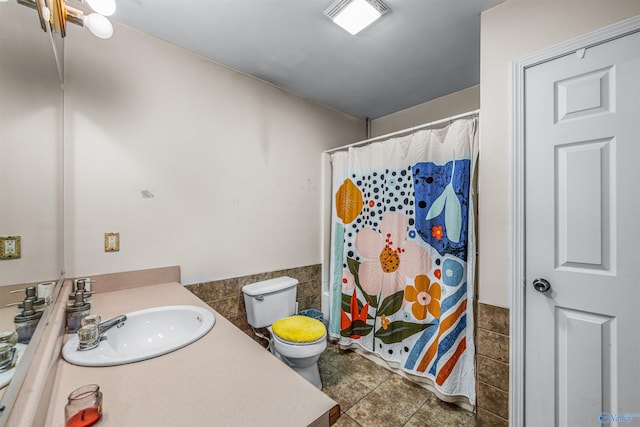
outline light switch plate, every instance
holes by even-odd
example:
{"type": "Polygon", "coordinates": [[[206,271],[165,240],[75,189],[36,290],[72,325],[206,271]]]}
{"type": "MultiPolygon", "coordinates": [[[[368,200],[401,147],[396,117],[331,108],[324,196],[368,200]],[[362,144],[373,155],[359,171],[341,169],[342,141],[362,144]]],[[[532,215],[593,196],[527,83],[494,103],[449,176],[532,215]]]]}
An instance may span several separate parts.
{"type": "Polygon", "coordinates": [[[0,237],[0,259],[16,259],[21,257],[21,240],[20,236],[8,236],[6,237],[0,237]]]}
{"type": "Polygon", "coordinates": [[[105,233],[104,238],[104,242],[105,252],[112,252],[119,251],[119,233],[105,233]]]}

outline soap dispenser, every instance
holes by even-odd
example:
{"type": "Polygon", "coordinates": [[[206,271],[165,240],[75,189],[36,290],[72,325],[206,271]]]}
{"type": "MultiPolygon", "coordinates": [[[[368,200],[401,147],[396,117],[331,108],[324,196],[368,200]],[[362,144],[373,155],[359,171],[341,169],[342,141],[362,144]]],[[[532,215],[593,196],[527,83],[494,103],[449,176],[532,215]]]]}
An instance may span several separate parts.
{"type": "Polygon", "coordinates": [[[66,313],[66,317],[67,333],[76,333],[80,328],[82,319],[90,314],[91,304],[84,300],[85,296],[83,291],[79,290],[75,292],[73,304],[67,306],[66,313]]]}
{"type": "MultiPolygon", "coordinates": [[[[14,293],[25,291],[25,300],[30,298],[33,302],[33,309],[37,311],[42,313],[46,307],[46,303],[44,298],[38,298],[36,292],[36,288],[32,286],[25,289],[19,289],[9,292],[14,293]]],[[[18,305],[19,310],[24,310],[24,303],[20,302],[18,305]]],[[[16,305],[14,304],[8,304],[11,305],[16,305]]]]}
{"type": "MultiPolygon", "coordinates": [[[[43,313],[46,307],[46,303],[44,298],[37,298],[36,287],[27,287],[25,290],[26,295],[25,300],[30,298],[33,302],[33,309],[38,312],[43,313]]],[[[23,303],[18,306],[21,310],[23,307],[23,303]]]]}
{"type": "Polygon", "coordinates": [[[76,295],[78,293],[82,293],[84,301],[91,302],[91,295],[94,293],[87,289],[87,283],[93,283],[93,281],[86,279],[78,279],[74,281],[73,290],[69,295],[69,301],[75,301],[76,295]]]}
{"type": "Polygon", "coordinates": [[[27,344],[29,343],[40,319],[43,313],[33,309],[34,300],[30,298],[26,298],[22,304],[23,310],[20,314],[16,315],[14,319],[16,331],[18,335],[18,343],[27,344]]]}

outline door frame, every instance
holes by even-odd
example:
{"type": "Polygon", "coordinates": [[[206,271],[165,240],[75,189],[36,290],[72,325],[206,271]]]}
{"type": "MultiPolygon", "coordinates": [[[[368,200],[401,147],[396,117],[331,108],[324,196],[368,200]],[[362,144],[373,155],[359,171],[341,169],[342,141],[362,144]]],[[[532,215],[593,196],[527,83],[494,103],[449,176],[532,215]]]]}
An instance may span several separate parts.
{"type": "Polygon", "coordinates": [[[564,56],[570,55],[585,49],[640,31],[640,15],[638,15],[533,53],[512,62],[512,135],[510,167],[510,204],[509,235],[511,261],[509,266],[508,281],[512,284],[510,318],[510,367],[509,371],[510,391],[510,426],[524,426],[525,406],[525,293],[526,281],[525,248],[525,175],[524,100],[524,78],[526,69],[564,56]]]}

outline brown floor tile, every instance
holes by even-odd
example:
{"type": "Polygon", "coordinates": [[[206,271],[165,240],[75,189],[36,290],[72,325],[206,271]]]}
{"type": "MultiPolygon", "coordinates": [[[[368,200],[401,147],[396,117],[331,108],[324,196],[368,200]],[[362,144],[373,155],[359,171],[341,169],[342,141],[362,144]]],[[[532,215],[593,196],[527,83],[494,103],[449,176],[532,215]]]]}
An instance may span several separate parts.
{"type": "Polygon", "coordinates": [[[345,373],[362,383],[370,388],[374,388],[381,384],[393,374],[392,372],[373,362],[355,353],[352,353],[346,360],[346,367],[345,373]]]}
{"type": "Polygon", "coordinates": [[[415,426],[419,425],[431,427],[476,427],[475,414],[465,410],[453,404],[442,401],[432,393],[427,401],[415,414],[412,418],[412,422],[411,426],[415,426]]]}
{"type": "Polygon", "coordinates": [[[356,380],[342,373],[338,373],[334,375],[323,377],[322,380],[323,386],[322,391],[334,400],[340,405],[342,413],[346,412],[350,408],[357,402],[367,395],[371,390],[356,380]]]}
{"type": "Polygon", "coordinates": [[[346,414],[342,414],[338,420],[333,426],[336,427],[360,427],[360,424],[357,423],[351,418],[346,414]]]}
{"type": "Polygon", "coordinates": [[[347,411],[347,415],[363,427],[395,427],[402,426],[412,417],[412,412],[400,408],[393,396],[385,396],[374,393],[370,393],[354,405],[347,411]]]}
{"type": "Polygon", "coordinates": [[[476,427],[475,415],[455,405],[441,401],[430,391],[392,372],[352,351],[343,351],[334,343],[329,343],[327,349],[321,356],[318,364],[323,384],[323,392],[341,404],[342,416],[335,425],[339,427],[396,427],[400,426],[411,427],[476,427]]]}
{"type": "Polygon", "coordinates": [[[391,397],[394,402],[398,405],[398,409],[403,412],[414,413],[429,399],[432,394],[430,391],[398,375],[393,374],[372,392],[383,397],[391,397]]]}

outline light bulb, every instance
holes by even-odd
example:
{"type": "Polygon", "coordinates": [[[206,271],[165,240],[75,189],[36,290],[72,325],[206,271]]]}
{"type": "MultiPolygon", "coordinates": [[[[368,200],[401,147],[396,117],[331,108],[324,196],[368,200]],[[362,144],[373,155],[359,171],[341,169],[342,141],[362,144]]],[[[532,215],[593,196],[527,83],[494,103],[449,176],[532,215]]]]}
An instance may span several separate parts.
{"type": "Polygon", "coordinates": [[[95,12],[104,16],[110,16],[114,14],[116,9],[116,5],[115,0],[85,0],[86,2],[95,12]]]}
{"type": "Polygon", "coordinates": [[[110,21],[105,17],[101,15],[96,13],[91,13],[83,18],[84,24],[95,36],[103,39],[107,39],[111,37],[113,33],[113,27],[110,21]]]}

